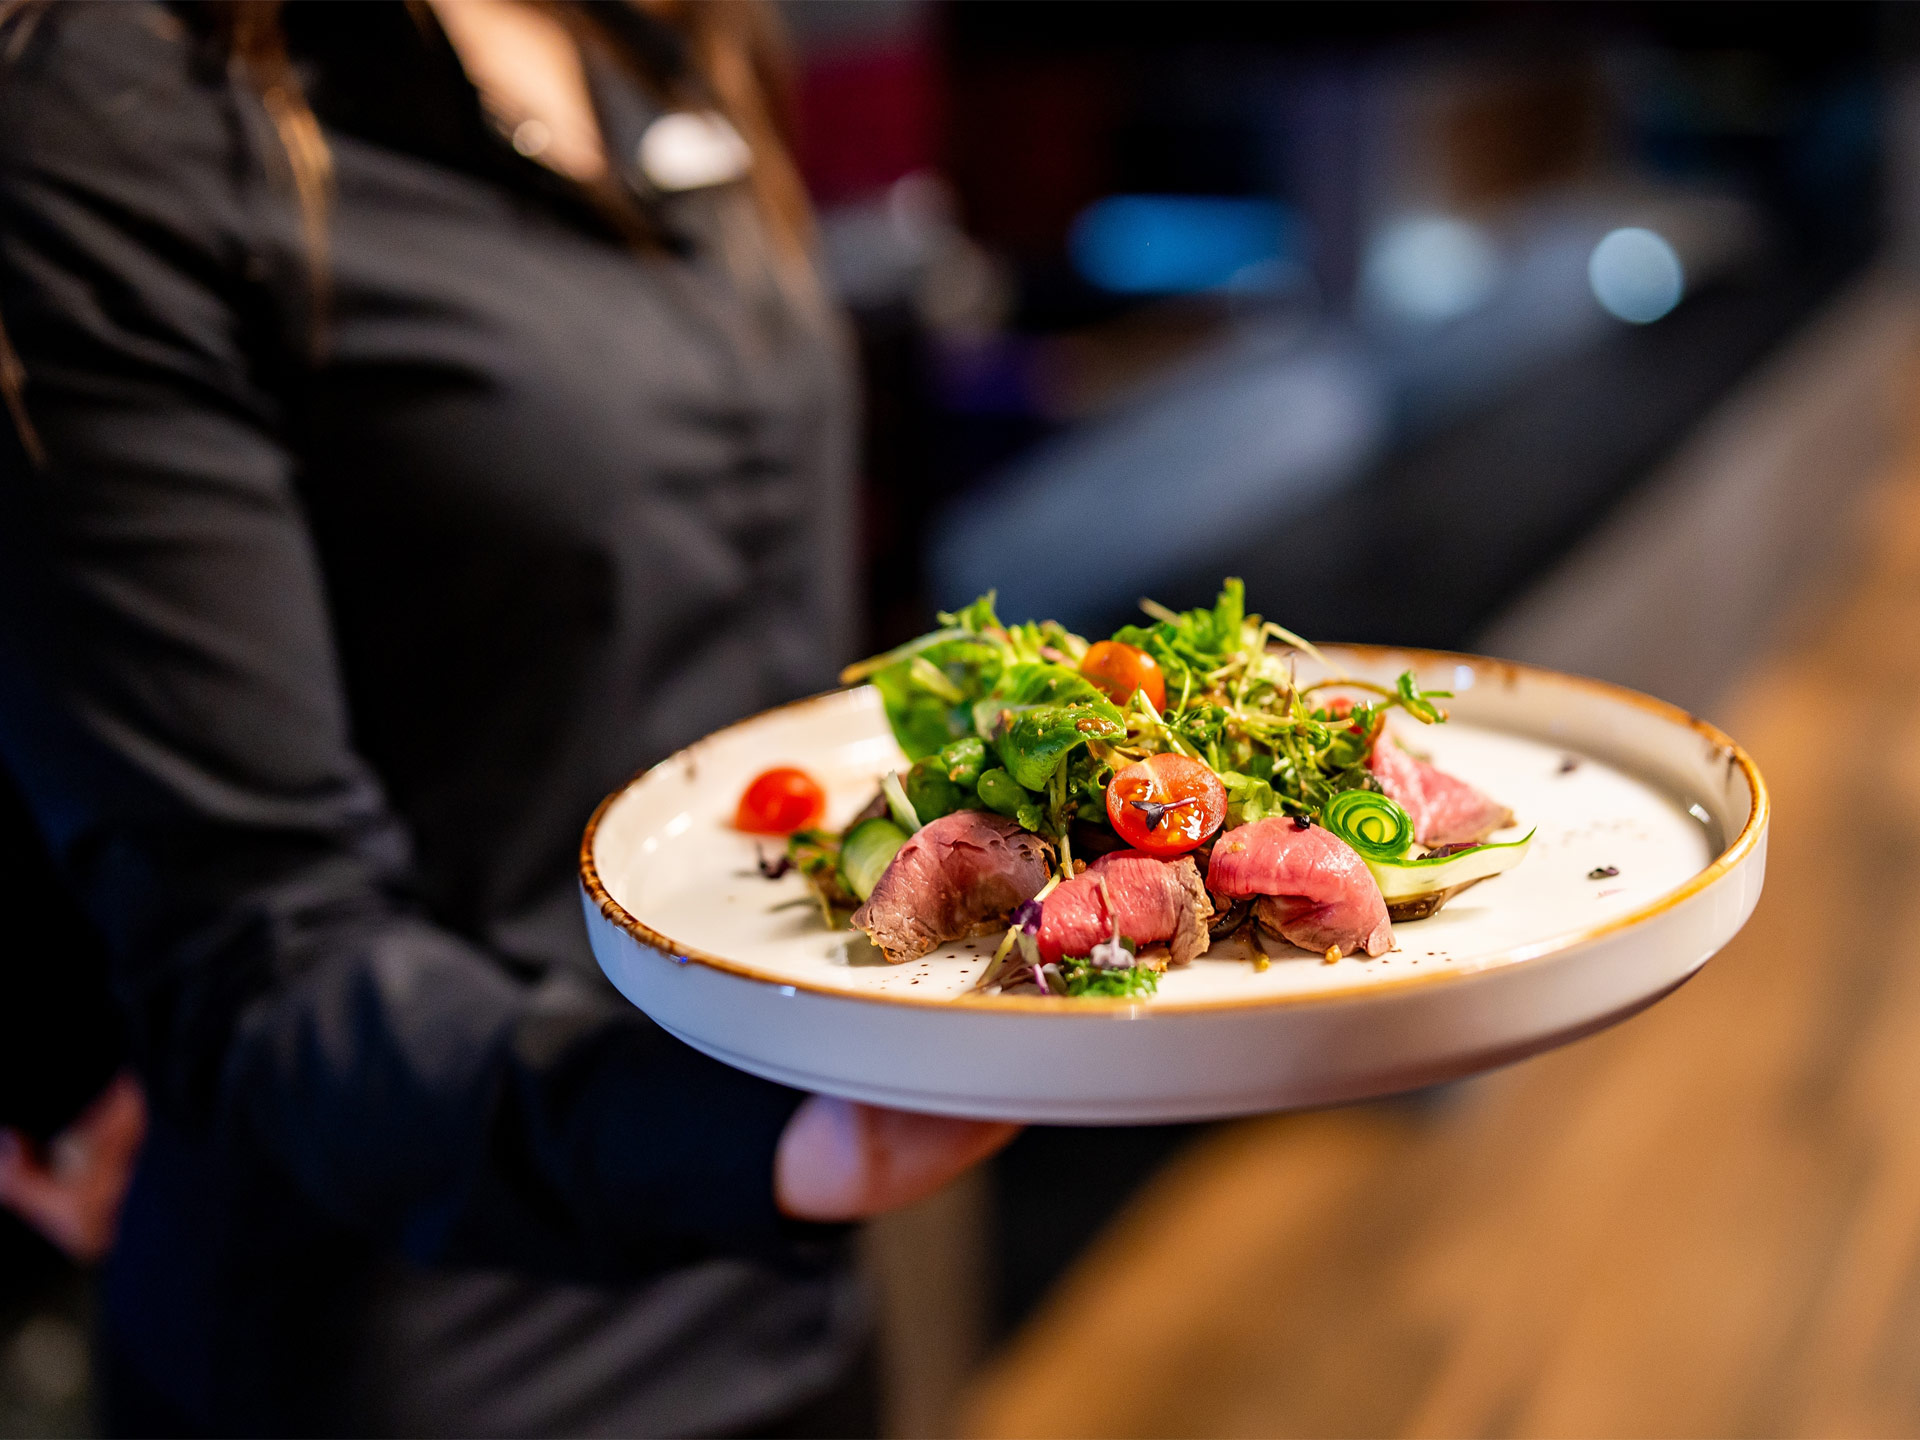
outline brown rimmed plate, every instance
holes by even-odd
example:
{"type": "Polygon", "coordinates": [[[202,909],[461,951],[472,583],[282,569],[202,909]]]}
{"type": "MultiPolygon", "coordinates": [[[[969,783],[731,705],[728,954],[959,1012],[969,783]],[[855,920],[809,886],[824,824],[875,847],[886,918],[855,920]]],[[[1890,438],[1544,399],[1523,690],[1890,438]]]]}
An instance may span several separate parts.
{"type": "Polygon", "coordinates": [[[592,944],[604,970],[625,995],[678,1037],[729,1063],[788,1084],[911,1110],[1061,1123],[1134,1123],[1205,1118],[1343,1101],[1437,1082],[1560,1044],[1632,1014],[1684,982],[1737,932],[1758,900],[1764,871],[1768,802],[1757,768],[1725,734],[1673,707],[1615,686],[1507,662],[1441,652],[1329,647],[1328,659],[1344,673],[1389,684],[1404,669],[1455,695],[1446,726],[1396,725],[1405,742],[1503,801],[1536,840],[1519,868],[1465,891],[1434,917],[1394,926],[1399,948],[1383,958],[1333,963],[1270,943],[1264,970],[1241,939],[1168,973],[1152,1000],[1127,1002],[975,992],[994,940],[960,942],[910,965],[890,966],[858,935],[827,929],[797,875],[768,881],[755,862],[764,847],[728,824],[746,781],[770,764],[802,765],[828,787],[831,819],[843,819],[871,797],[878,774],[903,763],[870,687],[835,692],[774,710],[718,732],[641,775],[599,807],[582,841],[581,880],[592,944]]]}

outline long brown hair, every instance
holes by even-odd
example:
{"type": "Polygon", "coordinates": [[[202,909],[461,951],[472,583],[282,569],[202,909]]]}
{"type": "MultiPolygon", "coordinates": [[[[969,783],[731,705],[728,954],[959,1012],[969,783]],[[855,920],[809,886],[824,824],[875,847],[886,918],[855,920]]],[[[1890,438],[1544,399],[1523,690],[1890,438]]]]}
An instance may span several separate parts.
{"type": "MultiPolygon", "coordinates": [[[[626,0],[681,35],[697,83],[748,144],[754,158],[746,183],[770,242],[776,276],[791,295],[809,302],[818,301],[811,261],[812,218],[804,186],[790,156],[785,129],[787,90],[783,38],[771,8],[761,0],[626,0]]],[[[297,205],[307,254],[315,350],[324,345],[329,281],[329,214],[333,183],[332,155],[289,54],[280,0],[202,0],[227,66],[256,94],[278,140],[277,163],[297,205]]],[[[25,405],[25,371],[0,322],[0,396],[33,464],[45,465],[45,452],[25,405]]],[[[10,59],[24,43],[34,21],[51,0],[0,0],[0,58],[10,59]]],[[[425,0],[407,0],[418,21],[435,24],[425,0]]],[[[575,0],[542,0],[583,15],[575,0]]]]}
{"type": "MultiPolygon", "coordinates": [[[[628,0],[633,6],[677,31],[685,43],[696,81],[747,142],[755,158],[747,182],[777,248],[792,257],[805,258],[812,242],[811,213],[801,179],[791,160],[782,123],[788,95],[783,39],[772,10],[759,0],[628,0]]],[[[204,0],[227,56],[259,96],[278,136],[302,212],[303,227],[316,269],[324,271],[326,206],[332,183],[330,152],[289,57],[281,16],[282,0],[204,0]]],[[[589,12],[575,0],[543,0],[553,8],[590,21],[589,12]]],[[[424,23],[433,23],[426,0],[409,0],[409,8],[424,23]]]]}
{"type": "MultiPolygon", "coordinates": [[[[37,467],[45,467],[46,453],[26,407],[24,395],[25,372],[5,328],[4,317],[0,317],[0,399],[31,463],[37,467]]],[[[0,0],[0,64],[14,59],[30,35],[32,15],[24,15],[27,0],[0,0]]]]}
{"type": "Polygon", "coordinates": [[[792,261],[810,263],[813,234],[812,210],[801,178],[791,156],[787,123],[791,113],[791,73],[784,36],[773,8],[762,0],[629,0],[636,8],[674,27],[686,38],[693,70],[715,103],[744,138],[755,157],[747,182],[776,246],[792,261]]]}

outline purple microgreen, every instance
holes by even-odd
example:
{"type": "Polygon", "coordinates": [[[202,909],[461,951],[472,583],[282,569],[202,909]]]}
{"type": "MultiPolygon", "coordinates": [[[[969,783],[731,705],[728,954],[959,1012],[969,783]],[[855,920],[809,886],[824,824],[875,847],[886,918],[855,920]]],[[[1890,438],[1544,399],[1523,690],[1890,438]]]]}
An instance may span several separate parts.
{"type": "Polygon", "coordinates": [[[1199,797],[1189,797],[1182,799],[1164,802],[1130,800],[1126,802],[1145,816],[1149,833],[1158,829],[1168,811],[1197,803],[1199,797]]]}
{"type": "Polygon", "coordinates": [[[1013,913],[1010,924],[1030,936],[1037,936],[1041,927],[1043,908],[1041,902],[1036,899],[1029,899],[1021,904],[1013,913]]]}
{"type": "Polygon", "coordinates": [[[793,862],[785,852],[781,852],[771,859],[761,850],[756,850],[759,871],[768,880],[777,880],[793,869],[793,862]]]}
{"type": "Polygon", "coordinates": [[[1594,881],[1617,877],[1620,872],[1616,866],[1601,866],[1589,871],[1587,878],[1594,881]]]}
{"type": "Polygon", "coordinates": [[[1019,928],[1013,934],[1024,961],[1037,971],[1040,964],[1039,951],[1036,935],[1019,928]]]}

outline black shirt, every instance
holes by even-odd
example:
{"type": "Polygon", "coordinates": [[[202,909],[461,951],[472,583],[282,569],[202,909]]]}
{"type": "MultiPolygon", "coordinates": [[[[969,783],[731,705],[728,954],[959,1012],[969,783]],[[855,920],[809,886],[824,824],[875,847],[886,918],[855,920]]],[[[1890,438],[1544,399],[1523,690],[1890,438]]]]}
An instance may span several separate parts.
{"type": "Polygon", "coordinates": [[[446,1290],[449,1265],[512,1266],[643,1290],[594,1300],[646,1334],[573,1388],[626,1384],[625,1410],[575,1395],[503,1410],[502,1428],[709,1430],[751,1424],[832,1382],[855,1326],[833,1242],[780,1222],[771,1200],[771,1147],[797,1096],[694,1055],[610,995],[586,952],[572,867],[584,815],[622,777],[730,718],[830,682],[848,638],[848,384],[834,330],[770,278],[745,196],[736,186],[656,204],[646,246],[492,134],[443,37],[400,5],[288,6],[288,29],[336,168],[321,311],[285,166],[261,104],[179,11],[143,4],[30,10],[0,73],[0,314],[25,367],[27,407],[48,463],[0,447],[0,751],[112,951],[112,980],[157,1119],[109,1289],[108,1337],[129,1381],[195,1428],[484,1425],[344,1393],[394,1358],[422,1328],[393,1294],[446,1290]]]}

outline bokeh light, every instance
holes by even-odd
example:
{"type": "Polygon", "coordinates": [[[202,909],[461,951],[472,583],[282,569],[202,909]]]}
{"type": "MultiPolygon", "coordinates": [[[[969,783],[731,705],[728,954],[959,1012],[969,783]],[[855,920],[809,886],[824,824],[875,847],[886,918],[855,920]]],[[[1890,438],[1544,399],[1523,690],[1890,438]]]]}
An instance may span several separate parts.
{"type": "Polygon", "coordinates": [[[1587,270],[1594,295],[1605,310],[1623,321],[1642,325],[1659,319],[1674,309],[1684,294],[1684,271],[1674,247],[1661,235],[1646,228],[1628,227],[1611,231],[1595,246],[1587,270]]]}
{"type": "Polygon", "coordinates": [[[1435,324],[1469,313],[1487,301],[1499,280],[1501,263],[1498,251],[1481,227],[1449,215],[1409,215],[1384,227],[1368,248],[1363,269],[1362,290],[1371,308],[1391,318],[1435,324]]]}
{"type": "Polygon", "coordinates": [[[1251,276],[1268,273],[1289,256],[1292,227],[1286,207],[1271,200],[1241,197],[1139,194],[1110,196],[1089,206],[1074,223],[1069,248],[1076,268],[1090,283],[1117,294],[1182,294],[1238,285],[1251,276]]]}

